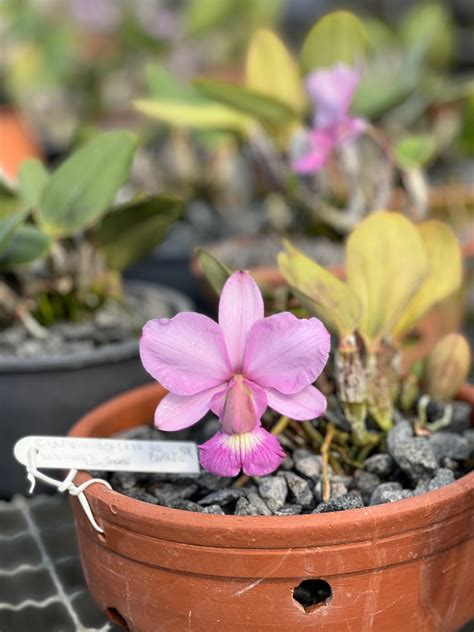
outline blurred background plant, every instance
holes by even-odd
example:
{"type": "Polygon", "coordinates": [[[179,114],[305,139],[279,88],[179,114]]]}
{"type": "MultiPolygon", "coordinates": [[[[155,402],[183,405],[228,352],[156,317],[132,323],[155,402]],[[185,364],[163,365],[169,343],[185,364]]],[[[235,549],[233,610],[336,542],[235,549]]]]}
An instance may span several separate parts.
{"type": "Polygon", "coordinates": [[[142,257],[163,239],[170,224],[179,217],[181,202],[170,196],[137,196],[120,204],[116,203],[117,194],[127,183],[137,140],[131,133],[118,131],[100,134],[75,152],[51,173],[37,158],[24,161],[20,168],[18,193],[10,195],[0,210],[0,325],[7,326],[19,318],[32,336],[45,337],[44,327],[60,321],[76,321],[94,311],[110,298],[122,300],[120,271],[142,257]]]}
{"type": "MultiPolygon", "coordinates": [[[[326,265],[343,263],[342,239],[365,215],[382,206],[401,210],[417,220],[433,215],[449,221],[467,252],[472,251],[474,98],[472,39],[474,16],[469,1],[388,3],[369,0],[357,4],[357,17],[347,3],[326,3],[314,0],[190,0],[172,3],[166,0],[5,0],[0,7],[2,136],[12,118],[2,124],[2,115],[14,115],[14,127],[26,122],[32,132],[13,159],[0,144],[0,166],[6,190],[18,189],[18,166],[25,155],[42,156],[48,168],[102,129],[131,128],[139,139],[127,185],[127,195],[172,192],[184,201],[183,213],[155,258],[126,273],[172,283],[179,264],[184,275],[193,247],[240,235],[237,241],[221,244],[215,254],[232,267],[274,266],[281,235],[290,236],[297,246],[326,265]],[[295,173],[295,161],[307,151],[319,104],[307,90],[306,81],[315,70],[332,71],[342,62],[360,75],[350,106],[350,117],[365,119],[366,127],[351,143],[338,143],[315,173],[295,173]],[[164,256],[173,262],[170,274],[164,256]]],[[[3,190],[5,208],[13,197],[3,190]]]]}

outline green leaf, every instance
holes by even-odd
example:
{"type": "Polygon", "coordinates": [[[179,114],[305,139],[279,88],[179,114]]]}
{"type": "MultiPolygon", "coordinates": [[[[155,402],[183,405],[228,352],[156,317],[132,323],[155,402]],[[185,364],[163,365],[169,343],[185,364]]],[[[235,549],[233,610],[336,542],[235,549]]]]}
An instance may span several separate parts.
{"type": "Polygon", "coordinates": [[[292,288],[302,304],[309,312],[317,315],[332,332],[344,336],[352,334],[358,327],[361,315],[361,307],[357,298],[346,284],[338,279],[334,275],[311,259],[289,243],[285,241],[285,251],[278,254],[278,263],[281,271],[287,281],[292,288]]]}
{"type": "Polygon", "coordinates": [[[418,231],[422,240],[427,257],[429,268],[429,272],[421,285],[401,314],[392,332],[392,336],[396,339],[400,339],[410,332],[424,315],[435,305],[454,293],[462,283],[462,254],[458,240],[453,231],[447,224],[436,220],[428,220],[417,225],[418,231]]]}
{"type": "Polygon", "coordinates": [[[251,119],[231,109],[216,103],[197,104],[152,100],[136,100],[133,105],[137,110],[172,126],[200,129],[214,129],[231,130],[246,133],[251,124],[251,119]]]}
{"type": "Polygon", "coordinates": [[[471,355],[469,342],[461,334],[451,333],[440,339],[428,356],[426,364],[425,387],[428,394],[438,401],[447,401],[452,399],[457,393],[469,374],[471,363],[471,355]]]}
{"type": "Polygon", "coordinates": [[[145,76],[148,88],[152,96],[157,99],[171,101],[175,101],[191,103],[191,102],[202,101],[202,98],[197,91],[192,85],[180,83],[173,74],[164,67],[157,64],[147,64],[145,71],[145,76]]]}
{"type": "Polygon", "coordinates": [[[352,106],[352,111],[368,118],[373,118],[379,116],[401,102],[414,91],[420,81],[421,71],[420,56],[413,54],[401,54],[397,51],[391,51],[390,53],[384,52],[374,55],[366,62],[360,83],[355,94],[352,106]]]}
{"type": "Polygon", "coordinates": [[[353,65],[363,59],[368,43],[367,36],[362,22],[352,13],[345,11],[335,11],[318,20],[309,33],[304,42],[301,53],[301,62],[304,72],[308,73],[317,68],[333,66],[338,63],[353,65]]]}
{"type": "Polygon", "coordinates": [[[225,283],[232,273],[231,269],[217,259],[207,251],[203,249],[197,249],[197,255],[205,277],[218,296],[220,294],[225,283]]]}
{"type": "Polygon", "coordinates": [[[182,204],[178,199],[171,196],[162,195],[144,199],[119,207],[104,217],[101,223],[93,232],[93,237],[105,254],[108,265],[112,268],[121,270],[142,258],[163,240],[169,227],[180,215],[182,204]]]}
{"type": "Polygon", "coordinates": [[[252,37],[247,55],[246,66],[246,86],[251,89],[273,98],[277,99],[299,114],[303,113],[306,103],[306,99],[299,70],[293,58],[283,43],[272,31],[265,29],[260,29],[252,37]]]}
{"type": "Polygon", "coordinates": [[[247,88],[232,84],[208,79],[196,79],[193,84],[204,94],[213,100],[218,101],[258,120],[263,124],[276,127],[283,126],[297,118],[295,111],[290,108],[284,103],[276,99],[247,88]]]}
{"type": "Polygon", "coordinates": [[[452,58],[455,45],[455,30],[449,9],[437,2],[414,4],[412,9],[405,14],[400,26],[400,34],[406,48],[415,48],[421,51],[427,60],[434,65],[443,68],[447,66],[452,58]]]}
{"type": "Polygon", "coordinates": [[[428,261],[423,242],[416,225],[400,214],[391,212],[374,212],[361,222],[348,238],[346,249],[347,278],[349,287],[358,298],[362,306],[362,318],[359,330],[367,344],[372,344],[376,348],[381,339],[388,336],[410,301],[429,273],[428,261]]]}
{"type": "Polygon", "coordinates": [[[39,207],[39,220],[46,231],[56,236],[66,237],[94,224],[107,210],[112,203],[120,187],[127,181],[136,145],[136,138],[128,132],[119,131],[102,134],[79,149],[54,172],[42,194],[39,207]]]}
{"type": "Polygon", "coordinates": [[[20,167],[19,180],[19,191],[22,199],[29,209],[33,208],[37,206],[43,191],[50,178],[51,177],[41,161],[36,159],[30,159],[23,162],[20,167]]]}
{"type": "Polygon", "coordinates": [[[25,266],[47,255],[53,242],[50,236],[42,232],[32,225],[28,224],[20,227],[14,236],[6,251],[0,258],[0,270],[10,270],[19,267],[25,266]]]}
{"type": "Polygon", "coordinates": [[[5,252],[13,239],[16,232],[27,215],[27,211],[21,208],[5,212],[7,213],[0,212],[0,255],[5,252]]]}
{"type": "Polygon", "coordinates": [[[189,36],[201,35],[206,32],[215,28],[221,23],[225,23],[232,18],[236,5],[236,0],[189,0],[184,14],[186,27],[186,34],[189,36]]]}
{"type": "Polygon", "coordinates": [[[396,144],[394,148],[394,153],[396,161],[401,168],[407,170],[416,169],[425,165],[430,159],[435,152],[436,146],[434,139],[428,135],[419,135],[406,138],[396,144]]]}

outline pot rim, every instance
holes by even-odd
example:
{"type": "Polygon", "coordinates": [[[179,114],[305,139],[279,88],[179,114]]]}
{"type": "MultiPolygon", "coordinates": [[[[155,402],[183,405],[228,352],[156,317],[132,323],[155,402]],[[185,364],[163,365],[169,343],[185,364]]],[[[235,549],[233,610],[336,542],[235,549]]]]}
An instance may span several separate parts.
{"type": "MultiPolygon", "coordinates": [[[[290,516],[218,516],[162,507],[137,500],[100,485],[91,485],[86,493],[93,510],[104,525],[108,522],[138,534],[147,535],[173,541],[177,538],[181,541],[185,533],[188,541],[211,546],[241,546],[245,541],[248,548],[279,548],[283,546],[302,547],[335,544],[347,541],[367,540],[368,534],[373,538],[398,535],[420,528],[420,523],[432,525],[446,521],[466,512],[466,520],[474,505],[474,471],[446,486],[408,499],[366,508],[327,513],[290,516]]],[[[112,399],[98,407],[80,419],[69,432],[69,436],[102,436],[90,432],[100,424],[122,415],[122,419],[126,419],[127,411],[133,406],[140,406],[142,410],[153,410],[154,405],[168,392],[161,386],[155,383],[133,389],[112,399]]],[[[76,479],[79,484],[91,478],[86,472],[79,472],[76,479]]]]}
{"type": "MultiPolygon", "coordinates": [[[[5,373],[32,373],[46,370],[51,371],[70,370],[79,369],[84,367],[102,365],[131,359],[138,356],[139,346],[139,337],[136,338],[108,344],[90,350],[61,355],[42,356],[30,358],[9,358],[0,356],[0,374],[5,373]]],[[[176,307],[176,311],[190,311],[193,306],[191,301],[187,296],[175,289],[146,281],[136,280],[125,280],[124,287],[133,291],[133,288],[144,288],[155,289],[170,304],[176,307]]]]}

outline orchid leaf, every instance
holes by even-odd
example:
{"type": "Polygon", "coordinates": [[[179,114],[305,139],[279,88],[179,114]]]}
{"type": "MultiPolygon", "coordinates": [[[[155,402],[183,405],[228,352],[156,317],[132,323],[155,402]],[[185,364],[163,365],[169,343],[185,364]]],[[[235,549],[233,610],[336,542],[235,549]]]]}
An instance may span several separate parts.
{"type": "Polygon", "coordinates": [[[119,131],[101,134],[75,152],[53,173],[42,194],[39,205],[39,221],[48,233],[61,237],[69,236],[94,224],[110,207],[118,191],[127,181],[136,145],[136,138],[128,132],[119,131]]]}
{"type": "Polygon", "coordinates": [[[136,100],[133,105],[137,110],[147,115],[162,121],[167,124],[179,127],[201,129],[218,129],[235,131],[246,134],[251,124],[251,119],[230,108],[217,103],[208,102],[204,103],[188,103],[176,101],[142,100],[136,100]]]}
{"type": "Polygon", "coordinates": [[[437,343],[429,355],[426,362],[425,385],[426,390],[429,395],[438,400],[449,400],[454,397],[464,382],[469,372],[471,361],[470,345],[462,335],[456,333],[452,333],[445,336],[437,343]]]}
{"type": "Polygon", "coordinates": [[[218,296],[220,294],[225,283],[233,271],[228,267],[217,259],[209,252],[203,249],[198,249],[197,252],[198,259],[204,274],[207,280],[218,296]]]}
{"type": "Polygon", "coordinates": [[[347,277],[349,286],[362,305],[362,318],[360,326],[360,332],[368,343],[377,343],[383,336],[388,335],[403,311],[426,278],[429,271],[427,257],[421,236],[415,225],[402,215],[390,212],[376,212],[364,220],[352,233],[348,239],[346,251],[347,277]]]}
{"type": "Polygon", "coordinates": [[[0,214],[0,255],[7,250],[16,232],[19,228],[27,215],[27,211],[20,208],[4,214],[0,214]]]}
{"type": "Polygon", "coordinates": [[[344,63],[350,65],[355,65],[363,59],[368,43],[367,36],[362,22],[350,12],[341,10],[330,13],[317,21],[304,41],[301,53],[301,62],[304,72],[308,73],[317,68],[333,66],[338,63],[344,63]]]}
{"type": "Polygon", "coordinates": [[[284,126],[297,118],[296,112],[284,102],[251,89],[233,84],[209,79],[195,79],[194,84],[203,94],[212,99],[254,118],[263,124],[278,127],[284,126]]]}
{"type": "Polygon", "coordinates": [[[395,145],[394,150],[395,160],[402,169],[408,170],[417,169],[423,166],[429,161],[436,151],[436,143],[432,136],[426,134],[421,135],[411,136],[400,141],[395,145]]]}
{"type": "Polygon", "coordinates": [[[0,270],[7,270],[30,264],[39,259],[43,258],[48,253],[53,242],[50,236],[49,236],[30,224],[19,227],[7,249],[0,258],[0,270]]]}
{"type": "Polygon", "coordinates": [[[449,226],[437,220],[429,220],[418,225],[418,230],[423,242],[429,265],[429,273],[401,315],[393,330],[393,337],[399,339],[409,333],[421,318],[435,305],[457,290],[461,283],[462,277],[462,260],[460,247],[455,235],[449,226]]]}
{"type": "Polygon", "coordinates": [[[43,191],[50,178],[50,175],[44,166],[42,162],[37,159],[30,159],[23,162],[20,167],[19,178],[19,188],[20,196],[29,209],[37,206],[43,191]]]}
{"type": "Polygon", "coordinates": [[[357,298],[346,284],[338,279],[334,275],[302,253],[288,242],[284,242],[285,251],[279,253],[278,258],[280,269],[288,283],[292,287],[305,308],[317,315],[332,332],[343,336],[351,334],[357,329],[361,315],[361,307],[357,298]]]}
{"type": "Polygon", "coordinates": [[[255,91],[276,99],[287,105],[297,113],[302,114],[306,103],[306,99],[299,70],[295,61],[283,43],[272,31],[265,29],[259,29],[252,38],[247,55],[246,66],[246,86],[255,91]]]}
{"type": "Polygon", "coordinates": [[[179,200],[171,196],[162,195],[148,198],[127,204],[114,210],[105,216],[101,223],[93,233],[93,237],[105,255],[108,264],[111,268],[122,270],[143,257],[163,240],[169,227],[179,216],[182,204],[179,200]]]}

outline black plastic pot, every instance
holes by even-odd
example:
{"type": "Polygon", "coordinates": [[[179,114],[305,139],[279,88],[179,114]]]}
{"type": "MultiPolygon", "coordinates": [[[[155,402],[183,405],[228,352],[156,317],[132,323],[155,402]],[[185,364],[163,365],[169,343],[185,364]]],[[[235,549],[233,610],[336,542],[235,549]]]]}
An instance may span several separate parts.
{"type": "MultiPolygon", "coordinates": [[[[27,488],[24,468],[15,461],[12,450],[15,442],[23,436],[32,434],[51,435],[64,435],[83,414],[114,395],[151,380],[138,359],[138,339],[104,346],[89,352],[83,352],[61,357],[46,357],[31,359],[0,359],[0,498],[8,499],[15,493],[25,493],[27,488]]],[[[160,292],[160,296],[171,306],[174,312],[191,310],[193,306],[187,297],[175,291],[150,284],[150,288],[160,292]]],[[[144,283],[128,282],[127,287],[133,289],[134,285],[143,287],[144,283]]]]}

